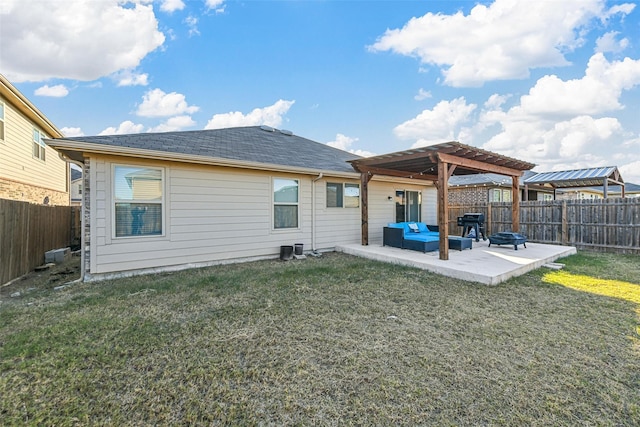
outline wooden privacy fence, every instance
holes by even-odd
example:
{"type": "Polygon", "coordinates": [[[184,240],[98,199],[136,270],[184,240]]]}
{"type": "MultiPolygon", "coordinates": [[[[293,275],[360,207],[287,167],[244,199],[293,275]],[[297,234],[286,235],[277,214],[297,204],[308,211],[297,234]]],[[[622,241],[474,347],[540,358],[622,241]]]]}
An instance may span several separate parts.
{"type": "MultiPolygon", "coordinates": [[[[622,253],[633,253],[640,254],[640,198],[610,198],[608,199],[585,199],[546,201],[529,201],[520,203],[520,233],[526,235],[529,241],[541,243],[569,245],[582,249],[622,253]]],[[[469,212],[485,213],[485,223],[487,236],[493,233],[512,230],[512,220],[511,203],[484,203],[486,204],[450,206],[449,215],[450,234],[461,232],[461,228],[457,227],[456,222],[457,217],[469,212]]]]}
{"type": "Polygon", "coordinates": [[[6,283],[31,271],[36,267],[43,264],[45,259],[45,252],[54,249],[72,246],[79,241],[80,231],[80,207],[58,206],[54,207],[0,199],[0,285],[6,283]]]}

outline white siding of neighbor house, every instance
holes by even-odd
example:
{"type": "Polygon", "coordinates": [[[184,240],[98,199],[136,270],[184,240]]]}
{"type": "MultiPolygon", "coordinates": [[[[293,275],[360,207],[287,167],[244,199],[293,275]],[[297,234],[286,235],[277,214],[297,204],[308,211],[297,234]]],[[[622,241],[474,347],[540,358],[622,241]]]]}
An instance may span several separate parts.
{"type": "Polygon", "coordinates": [[[34,127],[42,132],[40,128],[36,126],[24,115],[5,99],[0,96],[0,100],[4,105],[4,140],[0,140],[0,176],[13,181],[26,184],[50,189],[61,192],[68,192],[67,183],[67,163],[60,159],[57,152],[50,147],[45,148],[45,161],[33,157],[33,131],[34,127]]]}
{"type": "MultiPolygon", "coordinates": [[[[192,165],[184,163],[125,161],[115,158],[92,158],[90,166],[90,187],[91,229],[89,275],[96,275],[148,269],[194,265],[264,257],[278,257],[281,245],[303,243],[305,252],[312,249],[313,212],[312,207],[312,186],[315,185],[315,250],[333,250],[336,245],[361,243],[361,208],[326,208],[326,182],[359,183],[359,180],[325,177],[314,182],[315,176],[210,166],[192,165]],[[116,238],[112,234],[113,199],[112,188],[112,168],[114,164],[159,167],[164,168],[164,235],[116,238]],[[291,230],[273,230],[272,182],[273,178],[299,179],[299,228],[291,230]]],[[[382,227],[394,220],[394,202],[387,199],[398,188],[424,191],[424,187],[372,181],[369,187],[369,228],[370,244],[382,244],[382,227]]]]}

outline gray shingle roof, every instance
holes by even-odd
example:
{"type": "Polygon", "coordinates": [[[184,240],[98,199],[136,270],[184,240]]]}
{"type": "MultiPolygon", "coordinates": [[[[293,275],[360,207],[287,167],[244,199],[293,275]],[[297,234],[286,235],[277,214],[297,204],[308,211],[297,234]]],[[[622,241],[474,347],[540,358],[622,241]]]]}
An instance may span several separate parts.
{"type": "Polygon", "coordinates": [[[347,172],[355,172],[347,161],[360,158],[360,156],[317,142],[268,127],[252,126],[221,129],[156,133],[146,133],[123,135],[89,136],[62,138],[67,141],[78,141],[105,146],[134,148],[140,150],[148,150],[242,161],[326,171],[347,172]]]}

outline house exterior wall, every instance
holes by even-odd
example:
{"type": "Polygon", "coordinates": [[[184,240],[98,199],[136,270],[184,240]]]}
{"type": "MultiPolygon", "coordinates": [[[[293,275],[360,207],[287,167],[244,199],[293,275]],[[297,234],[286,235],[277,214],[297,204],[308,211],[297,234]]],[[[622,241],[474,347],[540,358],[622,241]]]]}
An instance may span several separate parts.
{"type": "Polygon", "coordinates": [[[50,137],[36,124],[14,106],[10,100],[0,95],[0,101],[4,107],[4,139],[0,139],[0,198],[38,203],[48,202],[53,205],[69,205],[69,191],[68,186],[69,168],[66,162],[59,158],[58,153],[50,147],[45,147],[44,160],[33,156],[33,134],[34,128],[43,133],[46,137],[50,137]]]}
{"type": "MultiPolygon", "coordinates": [[[[89,158],[84,170],[86,181],[83,202],[92,213],[85,217],[85,280],[91,280],[121,274],[133,274],[152,271],[254,259],[278,257],[281,246],[302,243],[305,250],[333,250],[336,245],[361,243],[361,208],[330,208],[326,206],[326,183],[359,183],[359,179],[307,175],[169,162],[144,161],[101,156],[89,158]],[[114,237],[113,165],[159,167],[164,171],[164,234],[159,236],[114,237]],[[273,228],[273,178],[297,179],[299,183],[299,228],[278,230],[273,228]],[[315,216],[312,202],[315,191],[315,216]],[[315,248],[312,247],[315,225],[315,248]]],[[[393,201],[387,199],[396,189],[425,190],[424,186],[377,181],[371,181],[369,187],[369,232],[370,244],[382,244],[382,227],[394,220],[395,210],[393,201]]],[[[423,201],[423,213],[436,207],[427,208],[423,201]]]]}
{"type": "Polygon", "coordinates": [[[469,187],[450,187],[448,191],[448,196],[449,204],[454,205],[463,205],[483,203],[487,203],[489,200],[489,195],[490,187],[484,186],[471,186],[469,187]]]}
{"type": "Polygon", "coordinates": [[[72,205],[80,205],[82,200],[83,177],[82,178],[71,181],[70,188],[70,196],[72,205]]]}

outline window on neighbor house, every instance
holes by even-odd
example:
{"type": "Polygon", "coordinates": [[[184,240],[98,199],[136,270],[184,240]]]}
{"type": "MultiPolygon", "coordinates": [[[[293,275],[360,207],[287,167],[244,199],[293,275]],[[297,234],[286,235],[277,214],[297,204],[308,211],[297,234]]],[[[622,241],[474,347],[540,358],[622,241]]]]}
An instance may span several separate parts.
{"type": "Polygon", "coordinates": [[[493,189],[491,194],[492,194],[491,200],[489,201],[496,202],[510,202],[512,198],[511,195],[511,190],[503,189],[493,189]]]}
{"type": "Polygon", "coordinates": [[[273,207],[274,229],[298,228],[299,224],[299,181],[294,179],[273,178],[273,207]]]}
{"type": "Polygon", "coordinates": [[[0,141],[4,141],[5,137],[5,130],[4,105],[1,101],[0,104],[0,141]]]}
{"type": "Polygon", "coordinates": [[[332,183],[328,182],[326,186],[326,207],[336,207],[357,208],[359,207],[360,193],[360,189],[359,184],[341,183],[332,183]]]}
{"type": "Polygon", "coordinates": [[[41,132],[37,129],[33,128],[33,157],[39,159],[43,161],[45,160],[45,150],[46,146],[43,140],[46,136],[41,132]]]}
{"type": "Polygon", "coordinates": [[[152,236],[163,234],[164,176],[164,170],[160,168],[116,165],[113,169],[114,185],[114,222],[115,226],[114,237],[152,236]]]}

